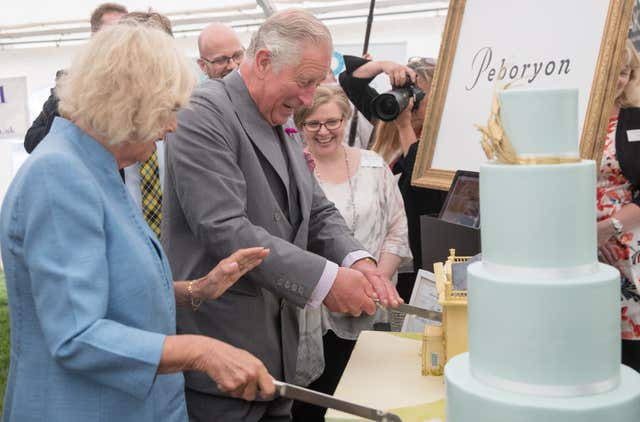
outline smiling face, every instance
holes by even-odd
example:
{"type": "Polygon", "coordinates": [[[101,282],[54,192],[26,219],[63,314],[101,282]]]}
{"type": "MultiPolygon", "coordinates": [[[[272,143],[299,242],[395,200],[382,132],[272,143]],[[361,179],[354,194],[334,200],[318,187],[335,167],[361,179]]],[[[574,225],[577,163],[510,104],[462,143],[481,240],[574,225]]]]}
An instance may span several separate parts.
{"type": "Polygon", "coordinates": [[[327,103],[320,106],[312,113],[307,117],[303,123],[303,133],[304,139],[313,155],[320,158],[333,155],[340,146],[344,138],[345,119],[340,106],[332,100],[327,103]],[[319,122],[321,125],[318,131],[309,130],[309,126],[316,126],[319,122]],[[332,128],[327,130],[327,125],[332,128]],[[336,129],[332,127],[338,125],[336,129]]]}
{"type": "Polygon", "coordinates": [[[304,42],[300,47],[300,58],[297,64],[293,65],[284,64],[279,69],[275,69],[268,50],[260,50],[256,55],[256,64],[260,81],[257,85],[252,95],[261,113],[272,126],[284,124],[293,114],[295,110],[303,106],[308,107],[312,104],[315,92],[320,83],[324,80],[330,67],[331,50],[329,45],[310,45],[304,42]]]}
{"type": "Polygon", "coordinates": [[[244,50],[240,40],[235,32],[230,28],[221,24],[215,23],[207,26],[201,33],[198,40],[198,45],[200,57],[197,62],[203,72],[210,78],[222,78],[237,68],[244,58],[244,50]]]}

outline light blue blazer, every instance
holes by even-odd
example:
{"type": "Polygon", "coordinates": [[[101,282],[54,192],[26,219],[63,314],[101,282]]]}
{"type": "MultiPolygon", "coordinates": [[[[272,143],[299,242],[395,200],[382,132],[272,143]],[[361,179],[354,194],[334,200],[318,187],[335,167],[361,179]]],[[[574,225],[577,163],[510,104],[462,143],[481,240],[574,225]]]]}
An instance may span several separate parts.
{"type": "Polygon", "coordinates": [[[172,275],[162,248],[129,197],[112,154],[72,123],[57,117],[49,134],[22,167],[9,188],[0,213],[0,242],[6,276],[11,324],[11,365],[5,396],[3,421],[116,421],[187,421],[184,397],[184,382],[182,374],[156,375],[165,335],[175,334],[175,304],[172,275]]]}

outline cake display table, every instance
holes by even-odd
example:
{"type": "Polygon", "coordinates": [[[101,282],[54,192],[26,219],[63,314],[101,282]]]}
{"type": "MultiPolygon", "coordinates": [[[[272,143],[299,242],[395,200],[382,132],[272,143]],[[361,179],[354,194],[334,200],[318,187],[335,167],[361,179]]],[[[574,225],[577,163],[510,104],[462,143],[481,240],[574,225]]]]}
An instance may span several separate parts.
{"type": "MultiPolygon", "coordinates": [[[[401,417],[404,422],[444,422],[445,410],[443,377],[421,376],[421,333],[397,333],[373,331],[363,331],[360,335],[347,366],[334,395],[337,398],[394,413],[401,417]]],[[[325,416],[326,422],[343,422],[363,419],[330,409],[325,416]]]]}

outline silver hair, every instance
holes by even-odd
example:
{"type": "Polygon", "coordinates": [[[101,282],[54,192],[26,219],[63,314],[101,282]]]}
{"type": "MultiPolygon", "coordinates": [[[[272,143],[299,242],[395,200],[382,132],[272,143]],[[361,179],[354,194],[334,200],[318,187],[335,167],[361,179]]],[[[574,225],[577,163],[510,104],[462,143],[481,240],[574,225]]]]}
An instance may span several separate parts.
{"type": "Polygon", "coordinates": [[[245,54],[248,61],[253,60],[258,50],[264,48],[269,50],[274,68],[277,72],[283,64],[292,64],[301,56],[301,45],[306,42],[317,45],[325,42],[333,50],[331,34],[326,26],[309,12],[299,9],[289,9],[275,14],[268,18],[253,35],[245,54]]]}

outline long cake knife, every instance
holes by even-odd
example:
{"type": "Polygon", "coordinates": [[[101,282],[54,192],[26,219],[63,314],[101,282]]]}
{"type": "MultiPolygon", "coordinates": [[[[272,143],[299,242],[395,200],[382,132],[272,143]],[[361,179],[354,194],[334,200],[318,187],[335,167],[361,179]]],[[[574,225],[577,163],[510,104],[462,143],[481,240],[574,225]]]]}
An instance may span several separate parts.
{"type": "Polygon", "coordinates": [[[274,380],[277,394],[282,397],[301,401],[321,407],[330,408],[371,420],[383,422],[402,422],[401,418],[395,414],[391,413],[386,413],[381,410],[371,408],[335,398],[335,397],[308,389],[283,382],[274,380]]]}
{"type": "Polygon", "coordinates": [[[414,315],[419,317],[438,322],[442,322],[442,312],[435,311],[422,308],[402,303],[395,308],[390,306],[385,307],[380,303],[378,299],[374,299],[377,305],[384,309],[397,311],[401,313],[414,315]]]}

